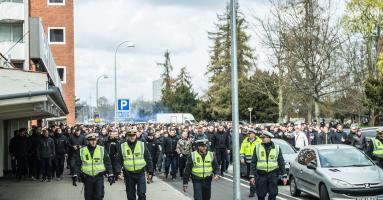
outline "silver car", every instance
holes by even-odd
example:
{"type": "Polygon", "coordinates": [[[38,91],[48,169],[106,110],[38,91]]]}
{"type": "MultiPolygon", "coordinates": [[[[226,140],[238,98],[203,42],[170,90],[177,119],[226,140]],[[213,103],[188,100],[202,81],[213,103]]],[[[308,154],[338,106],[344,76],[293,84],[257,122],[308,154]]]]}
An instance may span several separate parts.
{"type": "Polygon", "coordinates": [[[374,200],[383,199],[383,170],[376,165],[372,160],[359,150],[354,147],[345,145],[325,145],[309,146],[301,149],[296,159],[291,163],[289,175],[290,187],[290,192],[292,196],[300,196],[301,192],[305,192],[322,200],[339,200],[343,199],[366,200],[374,200]]]}

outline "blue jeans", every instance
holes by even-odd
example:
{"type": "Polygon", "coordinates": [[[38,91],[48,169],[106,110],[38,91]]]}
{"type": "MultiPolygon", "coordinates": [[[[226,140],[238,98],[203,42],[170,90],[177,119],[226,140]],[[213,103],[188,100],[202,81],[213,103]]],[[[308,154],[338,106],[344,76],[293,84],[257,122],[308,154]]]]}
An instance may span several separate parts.
{"type": "Polygon", "coordinates": [[[138,200],[146,200],[146,184],[145,173],[136,173],[138,174],[132,173],[131,173],[124,175],[125,177],[125,182],[127,197],[128,200],[136,200],[136,196],[138,196],[138,200]]]}
{"type": "Polygon", "coordinates": [[[169,174],[169,170],[171,165],[171,173],[172,177],[175,177],[177,173],[178,169],[178,158],[180,158],[176,155],[166,155],[165,164],[165,173],[166,175],[169,174]]]}

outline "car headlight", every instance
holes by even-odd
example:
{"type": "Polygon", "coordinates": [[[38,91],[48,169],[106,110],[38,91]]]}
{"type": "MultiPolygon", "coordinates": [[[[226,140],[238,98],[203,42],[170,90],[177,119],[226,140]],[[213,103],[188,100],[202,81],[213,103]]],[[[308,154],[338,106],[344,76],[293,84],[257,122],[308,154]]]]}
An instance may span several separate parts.
{"type": "Polygon", "coordinates": [[[334,179],[333,177],[332,181],[336,186],[341,187],[353,187],[353,185],[347,182],[337,179],[334,179]]]}

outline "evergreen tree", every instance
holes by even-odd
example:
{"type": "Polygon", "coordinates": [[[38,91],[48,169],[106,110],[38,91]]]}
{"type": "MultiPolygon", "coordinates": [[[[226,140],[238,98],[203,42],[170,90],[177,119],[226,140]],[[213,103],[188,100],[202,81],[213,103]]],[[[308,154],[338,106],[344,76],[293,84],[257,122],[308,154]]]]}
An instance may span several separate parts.
{"type": "MultiPolygon", "coordinates": [[[[230,21],[230,13],[229,6],[227,6],[225,11],[222,15],[218,15],[218,22],[216,25],[216,30],[213,32],[209,32],[209,39],[213,41],[213,45],[210,51],[210,62],[208,66],[207,75],[209,75],[209,82],[210,86],[207,93],[208,99],[208,104],[207,112],[215,119],[231,119],[231,55],[230,48],[231,44],[230,21]]],[[[238,11],[237,20],[237,33],[238,69],[239,91],[240,93],[244,92],[242,86],[247,79],[248,73],[253,65],[254,57],[252,48],[248,45],[250,37],[246,32],[247,27],[247,23],[242,13],[238,11]]]]}
{"type": "Polygon", "coordinates": [[[157,63],[157,65],[163,68],[163,72],[161,75],[161,79],[163,80],[163,84],[164,88],[163,87],[162,92],[161,101],[160,102],[164,109],[163,111],[170,111],[173,95],[174,97],[174,80],[171,76],[171,73],[173,69],[173,67],[170,60],[170,53],[167,49],[165,53],[164,52],[164,56],[165,60],[164,63],[157,63]]]}
{"type": "Polygon", "coordinates": [[[171,104],[171,108],[173,112],[188,113],[193,113],[196,108],[197,102],[197,94],[193,91],[190,79],[192,79],[191,78],[185,67],[182,67],[180,73],[176,80],[176,85],[173,96],[171,104]]]}

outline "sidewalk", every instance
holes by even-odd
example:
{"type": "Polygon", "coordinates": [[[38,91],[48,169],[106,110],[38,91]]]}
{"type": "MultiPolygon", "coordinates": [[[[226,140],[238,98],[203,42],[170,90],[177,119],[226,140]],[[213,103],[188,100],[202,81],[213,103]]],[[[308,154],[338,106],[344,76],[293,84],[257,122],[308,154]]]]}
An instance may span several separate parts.
{"type": "MultiPolygon", "coordinates": [[[[65,200],[69,199],[78,200],[84,199],[83,194],[83,184],[79,183],[77,187],[73,187],[70,177],[66,177],[63,181],[59,181],[53,180],[49,183],[45,182],[44,183],[37,181],[24,181],[18,182],[14,180],[0,180],[0,200],[65,200]]],[[[152,199],[161,200],[171,199],[184,200],[191,200],[180,192],[176,190],[158,178],[154,178],[154,184],[147,184],[147,191],[146,195],[148,200],[152,199]]],[[[126,199],[125,185],[120,181],[111,186],[105,181],[105,200],[117,200],[126,199]]]]}

